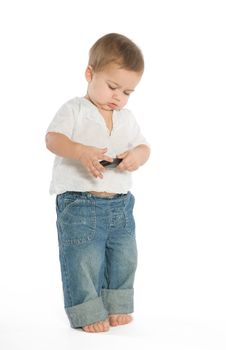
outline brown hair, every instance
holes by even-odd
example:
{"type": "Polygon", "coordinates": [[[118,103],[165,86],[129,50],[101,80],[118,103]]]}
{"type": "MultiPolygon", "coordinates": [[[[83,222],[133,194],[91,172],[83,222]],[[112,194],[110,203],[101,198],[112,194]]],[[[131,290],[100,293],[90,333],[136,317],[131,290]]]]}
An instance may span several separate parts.
{"type": "Polygon", "coordinates": [[[89,60],[88,64],[93,68],[94,72],[98,72],[103,70],[108,64],[112,63],[116,63],[122,68],[136,72],[142,73],[144,69],[144,61],[142,53],[135,43],[128,38],[123,35],[115,33],[111,33],[104,36],[97,40],[91,48],[89,52],[89,60]]]}

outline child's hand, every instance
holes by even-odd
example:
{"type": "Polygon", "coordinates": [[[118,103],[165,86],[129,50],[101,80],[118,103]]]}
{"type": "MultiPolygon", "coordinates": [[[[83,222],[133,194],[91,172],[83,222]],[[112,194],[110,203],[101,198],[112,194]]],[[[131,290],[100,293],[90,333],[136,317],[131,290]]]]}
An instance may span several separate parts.
{"type": "Polygon", "coordinates": [[[81,153],[79,159],[82,164],[88,171],[91,175],[97,178],[103,178],[103,173],[106,169],[100,164],[99,160],[104,160],[112,162],[114,160],[110,157],[105,155],[106,151],[107,153],[107,148],[103,148],[103,149],[90,146],[82,145],[81,146],[81,153]]]}
{"type": "Polygon", "coordinates": [[[119,158],[124,160],[117,166],[117,170],[118,169],[122,171],[126,170],[129,171],[133,171],[138,169],[140,165],[139,158],[139,153],[135,148],[120,154],[116,156],[119,158]]]}
{"type": "Polygon", "coordinates": [[[148,160],[150,153],[150,149],[147,145],[141,144],[134,148],[118,155],[117,157],[123,159],[121,163],[116,168],[122,171],[126,170],[128,171],[132,171],[136,170],[148,160]]]}

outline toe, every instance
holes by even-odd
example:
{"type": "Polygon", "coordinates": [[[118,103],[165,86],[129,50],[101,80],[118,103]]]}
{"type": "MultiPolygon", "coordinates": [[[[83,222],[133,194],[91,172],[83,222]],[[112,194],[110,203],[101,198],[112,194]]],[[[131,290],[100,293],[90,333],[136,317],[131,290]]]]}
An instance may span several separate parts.
{"type": "Polygon", "coordinates": [[[90,332],[91,330],[90,331],[90,326],[88,325],[81,328],[86,332],[90,332]]]}
{"type": "Polygon", "coordinates": [[[126,323],[127,322],[128,323],[132,321],[132,317],[129,315],[125,315],[124,319],[126,323]]]}
{"type": "Polygon", "coordinates": [[[106,321],[95,322],[97,323],[92,324],[82,327],[84,331],[93,333],[94,332],[101,332],[108,331],[109,329],[109,324],[108,320],[104,320],[106,321]]]}
{"type": "Polygon", "coordinates": [[[93,328],[95,332],[101,332],[102,331],[101,328],[101,323],[97,322],[98,323],[93,324],[93,328]]]}
{"type": "Polygon", "coordinates": [[[109,322],[107,319],[103,324],[103,331],[108,331],[109,329],[109,322]]]}
{"type": "Polygon", "coordinates": [[[109,319],[110,325],[113,326],[113,327],[118,325],[117,316],[110,316],[109,319]]]}
{"type": "Polygon", "coordinates": [[[132,321],[132,317],[130,315],[124,314],[120,314],[116,315],[117,314],[113,315],[110,315],[109,318],[110,325],[114,327],[115,326],[124,325],[130,323],[132,321]]]}
{"type": "Polygon", "coordinates": [[[89,325],[88,328],[89,332],[95,332],[95,329],[93,324],[89,325]]]}

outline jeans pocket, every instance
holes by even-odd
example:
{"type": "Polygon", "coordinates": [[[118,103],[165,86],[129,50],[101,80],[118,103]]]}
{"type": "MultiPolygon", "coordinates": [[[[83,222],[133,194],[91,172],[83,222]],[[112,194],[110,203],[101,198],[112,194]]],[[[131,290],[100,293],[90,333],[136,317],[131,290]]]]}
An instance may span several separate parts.
{"type": "Polygon", "coordinates": [[[88,242],[93,240],[95,236],[96,228],[96,223],[95,206],[92,200],[84,198],[77,198],[72,201],[67,199],[64,205],[65,205],[63,211],[58,214],[57,225],[59,232],[59,239],[62,244],[67,245],[80,245],[88,242]]]}

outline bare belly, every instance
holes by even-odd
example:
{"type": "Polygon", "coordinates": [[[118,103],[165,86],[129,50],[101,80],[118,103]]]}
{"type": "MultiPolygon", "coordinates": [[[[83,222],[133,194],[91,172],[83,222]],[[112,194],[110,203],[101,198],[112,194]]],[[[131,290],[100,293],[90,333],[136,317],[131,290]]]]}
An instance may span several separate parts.
{"type": "Polygon", "coordinates": [[[103,197],[116,195],[117,193],[102,192],[89,191],[89,193],[94,194],[92,195],[103,197]]]}

